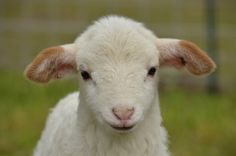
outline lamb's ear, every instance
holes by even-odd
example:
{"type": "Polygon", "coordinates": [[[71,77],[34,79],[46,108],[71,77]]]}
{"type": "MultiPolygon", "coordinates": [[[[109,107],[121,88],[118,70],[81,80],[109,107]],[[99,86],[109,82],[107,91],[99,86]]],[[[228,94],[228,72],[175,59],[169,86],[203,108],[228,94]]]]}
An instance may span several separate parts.
{"type": "Polygon", "coordinates": [[[173,39],[158,39],[157,42],[157,47],[160,53],[160,65],[161,67],[166,66],[172,66],[178,69],[181,68],[185,67],[189,72],[195,75],[202,75],[210,73],[214,71],[216,67],[216,66],[213,60],[202,50],[196,45],[193,43],[189,41],[173,39]]]}
{"type": "Polygon", "coordinates": [[[24,72],[27,78],[33,81],[41,83],[46,83],[52,79],[58,79],[63,78],[63,77],[72,73],[76,73],[77,72],[75,56],[76,49],[74,44],[66,44],[66,45],[51,47],[41,51],[31,63],[26,67],[25,72],[24,72]]]}

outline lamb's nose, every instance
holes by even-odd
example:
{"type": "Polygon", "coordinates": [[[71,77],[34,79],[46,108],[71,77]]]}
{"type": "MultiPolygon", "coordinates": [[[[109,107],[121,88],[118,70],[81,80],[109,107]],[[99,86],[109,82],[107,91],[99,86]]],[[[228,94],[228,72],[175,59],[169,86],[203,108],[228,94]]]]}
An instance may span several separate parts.
{"type": "Polygon", "coordinates": [[[122,121],[126,120],[130,120],[132,116],[134,113],[134,107],[114,107],[112,110],[113,113],[115,117],[119,120],[124,120],[122,121]]]}

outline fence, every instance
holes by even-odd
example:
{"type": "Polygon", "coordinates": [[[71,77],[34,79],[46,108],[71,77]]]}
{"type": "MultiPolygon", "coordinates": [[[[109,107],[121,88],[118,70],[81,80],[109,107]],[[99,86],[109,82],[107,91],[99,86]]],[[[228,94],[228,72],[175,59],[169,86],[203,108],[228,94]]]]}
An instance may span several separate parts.
{"type": "MultiPolygon", "coordinates": [[[[93,21],[102,16],[110,14],[116,14],[128,16],[144,23],[160,37],[171,37],[187,39],[191,40],[206,49],[206,6],[204,0],[197,1],[171,0],[162,1],[150,0],[136,0],[128,1],[123,0],[117,1],[103,0],[97,1],[93,0],[66,0],[68,1],[52,0],[45,1],[39,0],[0,0],[0,50],[1,54],[0,61],[0,69],[15,70],[23,70],[24,66],[35,56],[38,51],[49,46],[71,42],[79,34],[93,21]]],[[[234,59],[236,55],[234,51],[236,48],[236,34],[235,27],[236,23],[234,19],[231,15],[234,14],[234,6],[236,6],[236,1],[230,0],[226,3],[222,0],[217,0],[216,11],[217,18],[219,51],[220,55],[219,65],[220,81],[223,87],[229,88],[235,84],[236,74],[233,67],[236,65],[234,59]]],[[[171,81],[180,82],[177,84],[189,83],[195,86],[205,84],[205,80],[196,83],[196,78],[190,78],[184,82],[182,82],[184,74],[179,74],[172,72],[175,78],[166,81],[173,82],[171,81]]]]}

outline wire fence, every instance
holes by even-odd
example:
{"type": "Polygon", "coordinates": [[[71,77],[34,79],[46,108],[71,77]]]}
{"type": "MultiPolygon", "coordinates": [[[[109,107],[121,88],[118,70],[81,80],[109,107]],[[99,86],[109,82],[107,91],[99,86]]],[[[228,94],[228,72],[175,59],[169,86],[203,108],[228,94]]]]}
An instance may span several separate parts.
{"type": "MultiPolygon", "coordinates": [[[[84,31],[85,28],[98,18],[105,15],[114,14],[122,15],[130,17],[142,22],[149,28],[153,30],[159,37],[170,37],[187,39],[191,40],[199,45],[206,50],[206,11],[205,0],[196,1],[174,0],[159,1],[151,0],[134,0],[128,1],[122,0],[118,1],[102,0],[98,1],[94,0],[66,0],[68,1],[52,0],[45,1],[37,0],[0,0],[0,51],[1,55],[0,60],[0,69],[13,70],[22,70],[25,66],[36,54],[40,50],[48,46],[60,44],[67,42],[72,42],[75,37],[84,31]]],[[[223,0],[218,0],[216,8],[218,43],[220,60],[219,61],[220,82],[223,87],[228,88],[235,84],[236,75],[234,67],[236,64],[234,60],[236,56],[235,50],[236,32],[235,30],[236,22],[232,16],[234,10],[233,6],[236,6],[236,2],[232,0],[225,4],[223,0]]],[[[174,81],[178,84],[183,84],[183,75],[173,72],[174,78],[169,80],[170,82],[174,81]]],[[[205,84],[205,80],[197,82],[195,78],[188,78],[191,80],[184,80],[194,86],[205,84]]]]}

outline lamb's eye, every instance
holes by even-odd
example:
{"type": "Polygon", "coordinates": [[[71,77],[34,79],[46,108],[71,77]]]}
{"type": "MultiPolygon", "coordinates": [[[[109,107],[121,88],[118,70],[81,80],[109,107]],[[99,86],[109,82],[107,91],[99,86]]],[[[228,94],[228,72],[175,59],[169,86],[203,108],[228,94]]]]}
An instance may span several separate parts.
{"type": "Polygon", "coordinates": [[[84,80],[88,80],[91,79],[91,75],[86,71],[81,71],[81,75],[84,80]]]}
{"type": "Polygon", "coordinates": [[[148,72],[148,76],[154,76],[156,71],[156,68],[155,67],[151,67],[148,72]]]}

